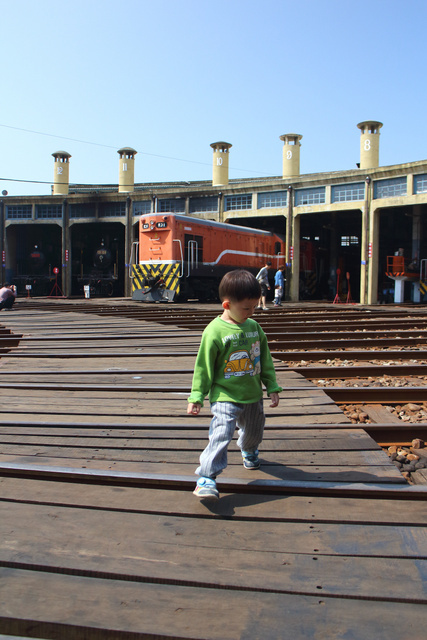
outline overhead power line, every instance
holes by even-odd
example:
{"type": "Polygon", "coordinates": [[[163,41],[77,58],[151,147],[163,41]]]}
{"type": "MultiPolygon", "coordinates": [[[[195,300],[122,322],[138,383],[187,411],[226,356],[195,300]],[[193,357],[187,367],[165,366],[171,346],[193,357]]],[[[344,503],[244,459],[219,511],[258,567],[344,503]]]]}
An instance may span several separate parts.
{"type": "MultiPolygon", "coordinates": [[[[3,124],[0,124],[1,127],[28,133],[75,142],[85,144],[118,150],[119,146],[115,146],[83,140],[42,132],[32,130],[3,124]]],[[[211,166],[211,163],[204,162],[168,156],[146,152],[137,152],[143,155],[181,162],[196,164],[206,166],[211,166]]],[[[243,169],[235,167],[231,167],[229,168],[235,171],[240,171],[250,173],[259,173],[268,176],[273,174],[255,170],[243,169]]],[[[21,182],[37,182],[39,181],[23,180],[21,182]]]]}
{"type": "Polygon", "coordinates": [[[17,182],[27,183],[44,184],[53,184],[53,181],[49,181],[31,180],[9,178],[6,178],[0,177],[0,181],[17,182]]]}

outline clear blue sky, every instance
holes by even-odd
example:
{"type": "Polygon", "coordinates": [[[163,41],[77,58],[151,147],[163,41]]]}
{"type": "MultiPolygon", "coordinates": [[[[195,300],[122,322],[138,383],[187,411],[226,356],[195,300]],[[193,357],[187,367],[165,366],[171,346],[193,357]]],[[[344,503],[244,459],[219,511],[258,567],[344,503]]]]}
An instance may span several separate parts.
{"type": "Polygon", "coordinates": [[[290,132],[302,134],[301,173],[353,169],[359,160],[360,120],[378,120],[384,123],[380,139],[380,165],[385,165],[427,159],[426,105],[427,101],[425,26],[427,22],[426,0],[257,0],[63,0],[6,0],[1,1],[2,33],[0,43],[2,64],[0,122],[0,178],[45,182],[49,184],[0,181],[0,190],[6,189],[10,195],[48,194],[53,176],[53,151],[66,150],[71,154],[70,181],[77,183],[118,183],[118,148],[128,145],[136,149],[135,182],[212,179],[212,141],[230,141],[230,178],[281,175],[282,143],[278,136],[290,132]]]}

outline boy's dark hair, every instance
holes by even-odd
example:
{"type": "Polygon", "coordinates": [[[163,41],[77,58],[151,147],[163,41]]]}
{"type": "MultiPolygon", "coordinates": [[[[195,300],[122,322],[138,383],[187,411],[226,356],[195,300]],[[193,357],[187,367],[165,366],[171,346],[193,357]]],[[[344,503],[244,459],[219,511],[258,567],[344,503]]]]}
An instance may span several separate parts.
{"type": "Polygon", "coordinates": [[[239,302],[245,299],[258,299],[261,294],[261,289],[260,285],[253,274],[243,269],[238,269],[226,273],[222,279],[219,286],[219,296],[221,301],[228,298],[234,301],[239,302]]]}

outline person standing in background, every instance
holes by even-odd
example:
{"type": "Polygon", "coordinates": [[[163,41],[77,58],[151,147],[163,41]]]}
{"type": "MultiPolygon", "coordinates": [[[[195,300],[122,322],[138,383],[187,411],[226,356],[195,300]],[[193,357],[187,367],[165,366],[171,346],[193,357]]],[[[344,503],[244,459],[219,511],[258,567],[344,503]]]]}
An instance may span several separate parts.
{"type": "Polygon", "coordinates": [[[0,290],[0,310],[5,309],[11,310],[17,295],[16,287],[6,282],[0,290]]]}
{"type": "Polygon", "coordinates": [[[280,266],[277,271],[275,275],[275,291],[274,306],[281,306],[281,302],[284,290],[285,279],[283,273],[285,269],[285,266],[280,266]]]}
{"type": "Polygon", "coordinates": [[[259,283],[261,287],[261,296],[259,300],[258,309],[267,310],[266,300],[267,292],[270,288],[268,277],[268,272],[271,267],[271,261],[268,261],[260,270],[256,276],[256,279],[259,283]]]}

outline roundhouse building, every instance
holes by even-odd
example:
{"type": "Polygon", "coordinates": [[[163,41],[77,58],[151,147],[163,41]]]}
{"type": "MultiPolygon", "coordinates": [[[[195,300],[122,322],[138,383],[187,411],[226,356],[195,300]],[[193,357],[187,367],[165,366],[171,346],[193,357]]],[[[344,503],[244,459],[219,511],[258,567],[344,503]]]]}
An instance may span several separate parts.
{"type": "Polygon", "coordinates": [[[138,236],[138,221],[141,216],[153,212],[175,213],[273,231],[286,235],[287,299],[294,301],[306,299],[364,303],[422,301],[427,287],[427,231],[424,222],[427,212],[427,160],[389,166],[379,166],[380,130],[383,123],[365,120],[357,125],[360,130],[360,162],[355,169],[300,175],[301,134],[283,134],[282,175],[265,178],[235,179],[229,177],[229,159],[233,146],[226,142],[214,142],[212,180],[169,183],[134,183],[136,149],[126,147],[118,150],[119,162],[118,185],[78,185],[70,182],[71,156],[65,151],[54,152],[54,177],[51,194],[46,196],[3,196],[0,202],[0,249],[2,253],[2,280],[15,282],[21,295],[49,295],[57,286],[65,296],[83,295],[85,285],[90,285],[93,295],[131,296],[132,292],[131,265],[137,261],[134,249],[138,236]],[[307,246],[312,258],[307,264],[307,246]]]}

